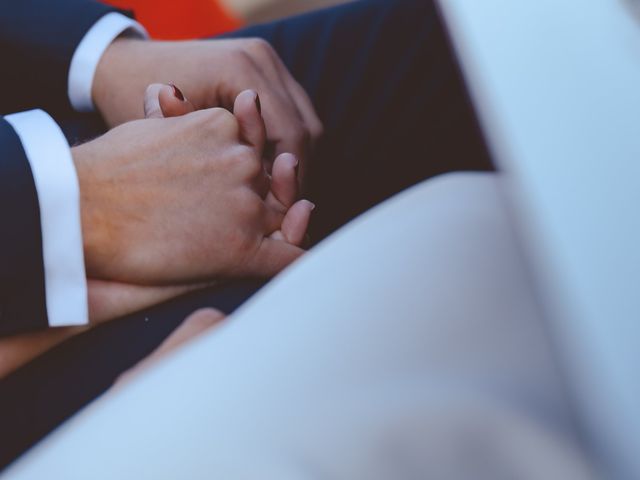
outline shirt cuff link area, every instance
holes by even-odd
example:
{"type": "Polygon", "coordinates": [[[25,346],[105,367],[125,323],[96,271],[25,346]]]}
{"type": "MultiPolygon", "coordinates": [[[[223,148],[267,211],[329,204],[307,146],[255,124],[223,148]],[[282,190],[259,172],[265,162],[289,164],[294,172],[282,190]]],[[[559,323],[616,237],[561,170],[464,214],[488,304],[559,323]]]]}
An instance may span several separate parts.
{"type": "Polygon", "coordinates": [[[98,64],[102,56],[109,46],[117,37],[126,32],[141,38],[148,38],[147,32],[139,23],[119,13],[110,12],[97,21],[85,35],[76,49],[71,61],[68,80],[68,92],[70,103],[77,112],[91,112],[95,109],[92,97],[92,86],[98,64]]]}
{"type": "Polygon", "coordinates": [[[45,280],[46,303],[48,322],[51,327],[83,325],[88,323],[88,308],[87,285],[84,261],[80,206],[80,193],[78,180],[69,145],[60,128],[48,114],[41,110],[33,110],[6,116],[5,120],[11,124],[20,139],[31,168],[37,192],[40,214],[45,280]]]}

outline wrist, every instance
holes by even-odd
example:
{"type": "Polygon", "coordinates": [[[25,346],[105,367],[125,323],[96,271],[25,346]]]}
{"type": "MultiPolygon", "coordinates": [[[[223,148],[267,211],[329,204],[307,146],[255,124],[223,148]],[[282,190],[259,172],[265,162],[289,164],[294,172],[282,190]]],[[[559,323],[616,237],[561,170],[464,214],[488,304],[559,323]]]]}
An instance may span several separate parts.
{"type": "Polygon", "coordinates": [[[143,103],[144,90],[152,81],[147,79],[144,49],[150,42],[143,39],[124,37],[120,37],[109,46],[99,61],[92,86],[92,98],[95,106],[109,127],[114,127],[124,122],[144,117],[143,103]]]}
{"type": "Polygon", "coordinates": [[[98,277],[103,270],[101,266],[111,257],[116,239],[111,237],[105,215],[106,209],[101,207],[105,202],[104,186],[94,180],[95,167],[96,153],[91,142],[71,148],[72,156],[78,179],[80,190],[80,200],[81,224],[85,265],[87,276],[98,277]]]}

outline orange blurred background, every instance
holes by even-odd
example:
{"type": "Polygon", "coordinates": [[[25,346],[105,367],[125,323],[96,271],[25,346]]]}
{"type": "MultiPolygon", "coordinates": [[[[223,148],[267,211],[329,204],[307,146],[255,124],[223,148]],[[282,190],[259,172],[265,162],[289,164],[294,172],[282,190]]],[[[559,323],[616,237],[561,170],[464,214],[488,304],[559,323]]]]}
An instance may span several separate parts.
{"type": "Polygon", "coordinates": [[[201,38],[223,33],[239,28],[244,23],[232,14],[216,0],[104,0],[104,2],[117,7],[129,10],[133,10],[137,20],[142,23],[154,39],[172,40],[201,38]]]}

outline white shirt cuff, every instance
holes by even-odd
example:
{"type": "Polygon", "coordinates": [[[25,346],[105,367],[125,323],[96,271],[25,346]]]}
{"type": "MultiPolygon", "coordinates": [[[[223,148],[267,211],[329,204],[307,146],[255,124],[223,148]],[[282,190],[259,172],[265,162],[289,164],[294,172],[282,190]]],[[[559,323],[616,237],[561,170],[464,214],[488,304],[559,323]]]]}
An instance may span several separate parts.
{"type": "Polygon", "coordinates": [[[25,112],[4,117],[13,127],[20,139],[29,162],[36,187],[40,211],[45,279],[46,303],[49,326],[54,327],[88,324],[88,308],[87,285],[84,261],[81,225],[79,185],[69,146],[60,128],[48,114],[41,110],[25,112]]]}
{"type": "Polygon", "coordinates": [[[92,87],[95,74],[98,64],[102,56],[111,43],[124,32],[129,31],[134,35],[144,38],[148,37],[146,30],[137,22],[121,14],[114,12],[110,12],[97,21],[85,35],[76,49],[71,61],[68,79],[68,93],[71,104],[76,111],[83,112],[94,111],[94,106],[92,96],[92,87]]]}

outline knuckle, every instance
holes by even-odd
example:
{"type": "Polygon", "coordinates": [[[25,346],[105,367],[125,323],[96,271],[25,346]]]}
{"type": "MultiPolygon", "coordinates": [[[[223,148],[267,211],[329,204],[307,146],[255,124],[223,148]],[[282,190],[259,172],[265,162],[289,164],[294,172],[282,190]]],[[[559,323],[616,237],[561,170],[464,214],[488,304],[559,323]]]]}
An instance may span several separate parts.
{"type": "Polygon", "coordinates": [[[210,109],[210,113],[213,120],[218,122],[225,123],[230,123],[228,124],[236,123],[235,117],[232,113],[227,110],[223,108],[218,107],[216,108],[210,109]]]}
{"type": "Polygon", "coordinates": [[[198,122],[203,124],[207,124],[215,121],[219,114],[219,113],[217,108],[208,109],[197,110],[189,115],[198,122]]]}
{"type": "Polygon", "coordinates": [[[253,179],[263,173],[263,166],[260,159],[253,149],[242,144],[237,150],[234,162],[239,170],[242,172],[242,177],[246,179],[253,179]]]}
{"type": "Polygon", "coordinates": [[[254,158],[249,161],[246,161],[243,166],[245,176],[249,179],[257,179],[263,174],[264,168],[261,161],[256,158],[254,158]]]}
{"type": "Polygon", "coordinates": [[[245,47],[248,52],[254,55],[269,55],[273,49],[271,45],[265,40],[261,38],[251,38],[247,40],[246,47],[245,47]]]}
{"type": "Polygon", "coordinates": [[[252,70],[254,65],[252,58],[248,51],[242,50],[237,52],[236,60],[238,63],[238,68],[242,71],[246,72],[252,70]]]}
{"type": "Polygon", "coordinates": [[[227,136],[235,137],[239,135],[240,126],[236,117],[229,111],[223,108],[214,108],[206,111],[202,118],[205,123],[206,128],[211,132],[227,136]]]}

